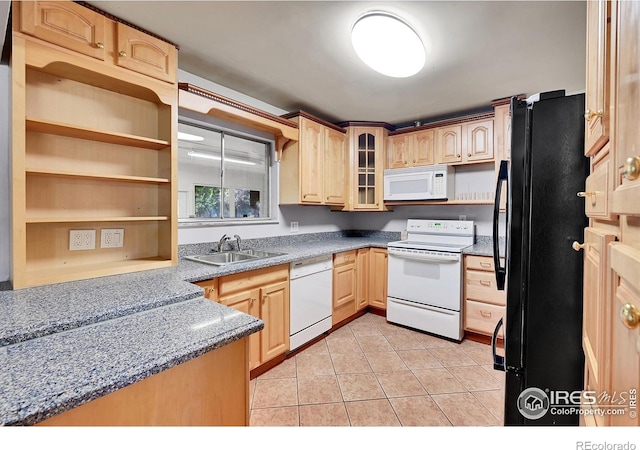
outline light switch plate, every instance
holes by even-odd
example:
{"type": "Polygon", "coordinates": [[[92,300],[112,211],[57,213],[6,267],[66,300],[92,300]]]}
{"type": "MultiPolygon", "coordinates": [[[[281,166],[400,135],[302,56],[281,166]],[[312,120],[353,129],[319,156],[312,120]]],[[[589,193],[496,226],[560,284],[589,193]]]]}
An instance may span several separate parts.
{"type": "Polygon", "coordinates": [[[294,221],[290,222],[290,232],[293,233],[297,233],[298,231],[298,223],[297,221],[294,221]]]}
{"type": "Polygon", "coordinates": [[[124,229],[101,229],[101,244],[100,248],[116,248],[123,247],[124,235],[124,229]]]}

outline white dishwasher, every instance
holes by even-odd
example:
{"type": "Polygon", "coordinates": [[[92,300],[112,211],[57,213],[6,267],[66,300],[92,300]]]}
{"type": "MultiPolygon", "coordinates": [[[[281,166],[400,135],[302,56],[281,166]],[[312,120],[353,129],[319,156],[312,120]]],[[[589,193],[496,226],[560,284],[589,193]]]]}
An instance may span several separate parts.
{"type": "Polygon", "coordinates": [[[332,325],[332,272],[333,264],[332,255],[328,255],[292,263],[290,265],[290,350],[294,350],[330,329],[332,325]]]}

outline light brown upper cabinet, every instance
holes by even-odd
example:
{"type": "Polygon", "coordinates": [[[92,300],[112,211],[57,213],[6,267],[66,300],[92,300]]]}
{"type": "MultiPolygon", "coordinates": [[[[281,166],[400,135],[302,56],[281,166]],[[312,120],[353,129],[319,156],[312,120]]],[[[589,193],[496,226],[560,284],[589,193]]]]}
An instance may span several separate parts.
{"type": "Polygon", "coordinates": [[[349,182],[350,198],[347,210],[360,211],[382,211],[387,210],[383,202],[384,189],[383,184],[383,174],[385,163],[385,143],[388,137],[388,129],[383,126],[361,126],[350,123],[347,127],[349,139],[349,151],[351,176],[349,182]]]}
{"type": "Polygon", "coordinates": [[[434,163],[435,141],[435,131],[431,129],[405,134],[401,134],[389,137],[388,142],[387,151],[388,155],[387,168],[399,168],[429,165],[434,163]]]}
{"type": "Polygon", "coordinates": [[[613,213],[624,215],[640,216],[640,146],[640,128],[637,123],[640,118],[640,102],[636,101],[640,88],[640,80],[638,76],[640,69],[640,61],[638,57],[638,32],[640,25],[640,3],[636,2],[619,1],[615,3],[616,11],[613,21],[612,32],[615,36],[616,47],[615,62],[615,69],[612,73],[613,83],[612,96],[616,101],[612,110],[615,122],[612,139],[614,144],[612,161],[615,161],[614,173],[616,178],[616,187],[612,197],[613,201],[613,213]]]}
{"type": "Polygon", "coordinates": [[[19,31],[57,45],[101,60],[105,59],[106,48],[110,43],[108,38],[112,33],[107,34],[106,24],[112,25],[112,21],[100,14],[73,2],[49,1],[26,1],[15,4],[20,7],[20,18],[19,31]]]}
{"type": "Polygon", "coordinates": [[[117,22],[117,48],[115,54],[117,65],[167,82],[175,83],[177,75],[177,67],[176,48],[167,42],[161,40],[135,29],[117,22]]]}
{"type": "Polygon", "coordinates": [[[325,127],[324,132],[325,137],[324,158],[324,167],[323,200],[326,205],[345,205],[346,201],[347,183],[347,142],[345,133],[331,128],[325,127]]]}
{"type": "Polygon", "coordinates": [[[447,164],[453,164],[483,162],[489,162],[494,160],[493,124],[493,119],[487,119],[458,124],[442,127],[437,129],[436,140],[436,150],[438,163],[447,164]]]}
{"type": "Polygon", "coordinates": [[[301,111],[284,116],[297,123],[299,127],[299,140],[290,142],[285,148],[280,161],[280,204],[299,204],[344,206],[346,197],[347,175],[346,167],[347,161],[347,154],[346,131],[301,111]]]}
{"type": "Polygon", "coordinates": [[[611,21],[611,2],[605,0],[587,1],[587,46],[586,61],[587,65],[586,74],[585,122],[585,155],[591,156],[598,152],[609,141],[609,111],[610,105],[609,101],[610,77],[609,73],[610,67],[611,21]]]}

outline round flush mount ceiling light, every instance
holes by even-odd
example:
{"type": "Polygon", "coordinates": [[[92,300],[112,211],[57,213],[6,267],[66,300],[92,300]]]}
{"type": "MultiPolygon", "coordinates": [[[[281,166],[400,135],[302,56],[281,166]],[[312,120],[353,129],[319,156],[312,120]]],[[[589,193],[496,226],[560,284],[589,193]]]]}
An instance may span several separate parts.
{"type": "Polygon", "coordinates": [[[419,72],[424,66],[426,58],[424,45],[417,33],[408,23],[396,15],[382,11],[370,11],[358,17],[353,26],[351,34],[352,45],[358,56],[370,67],[380,73],[388,76],[400,78],[412,76],[419,72]]]}

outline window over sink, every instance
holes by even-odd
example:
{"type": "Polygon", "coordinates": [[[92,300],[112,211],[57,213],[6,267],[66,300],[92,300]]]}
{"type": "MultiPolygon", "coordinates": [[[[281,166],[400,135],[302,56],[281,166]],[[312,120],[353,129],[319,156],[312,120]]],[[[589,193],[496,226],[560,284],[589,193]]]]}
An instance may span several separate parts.
{"type": "Polygon", "coordinates": [[[271,142],[258,138],[237,134],[210,124],[205,124],[182,117],[178,124],[178,215],[180,223],[209,224],[217,222],[271,220],[270,190],[271,142]]]}

